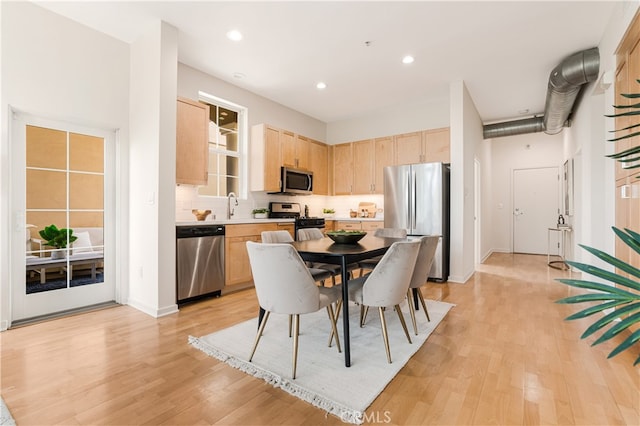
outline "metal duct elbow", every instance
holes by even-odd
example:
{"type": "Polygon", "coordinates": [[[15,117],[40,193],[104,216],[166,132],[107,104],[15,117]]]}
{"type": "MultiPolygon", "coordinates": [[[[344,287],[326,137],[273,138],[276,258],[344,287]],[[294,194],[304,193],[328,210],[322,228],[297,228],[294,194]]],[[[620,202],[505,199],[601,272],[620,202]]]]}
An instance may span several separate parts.
{"type": "Polygon", "coordinates": [[[518,135],[540,132],[544,131],[543,117],[533,117],[535,118],[524,119],[500,123],[491,124],[483,126],[483,135],[484,139],[518,135]]]}
{"type": "Polygon", "coordinates": [[[568,57],[552,70],[549,78],[547,95],[545,105],[544,126],[546,134],[556,134],[562,130],[572,110],[577,97],[583,85],[596,80],[599,73],[599,65],[600,61],[598,48],[592,48],[574,54],[568,57]]]}

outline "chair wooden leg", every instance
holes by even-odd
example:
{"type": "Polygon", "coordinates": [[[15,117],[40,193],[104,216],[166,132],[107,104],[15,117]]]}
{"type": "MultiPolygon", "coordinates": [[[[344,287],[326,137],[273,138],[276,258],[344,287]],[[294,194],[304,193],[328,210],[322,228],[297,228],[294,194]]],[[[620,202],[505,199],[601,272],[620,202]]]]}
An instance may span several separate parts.
{"type": "Polygon", "coordinates": [[[366,317],[368,313],[368,308],[370,307],[363,305],[361,305],[360,318],[360,327],[363,328],[366,320],[366,317]]]}
{"type": "Polygon", "coordinates": [[[330,303],[327,307],[327,313],[328,313],[332,328],[332,330],[329,342],[329,347],[331,346],[333,334],[336,338],[336,343],[338,350],[339,353],[341,353],[341,349],[340,345],[339,338],[337,331],[335,313],[334,315],[333,309],[331,304],[330,303]]]}
{"type": "Polygon", "coordinates": [[[395,305],[395,308],[404,331],[409,343],[412,343],[404,318],[399,305],[395,305]]]}
{"type": "Polygon", "coordinates": [[[418,335],[415,313],[412,303],[412,290],[410,287],[407,293],[407,299],[409,307],[409,310],[415,335],[418,335]]]}
{"type": "Polygon", "coordinates": [[[389,345],[388,336],[385,317],[384,315],[384,311],[382,307],[379,307],[379,313],[382,331],[384,344],[385,346],[388,363],[392,363],[391,358],[389,345]]]}
{"type": "Polygon", "coordinates": [[[293,351],[292,358],[293,356],[292,365],[292,379],[296,379],[297,360],[298,348],[299,326],[299,316],[297,313],[294,317],[294,321],[293,328],[294,328],[293,335],[294,339],[293,346],[293,351]]]}
{"type": "Polygon", "coordinates": [[[288,318],[288,322],[289,338],[293,337],[292,336],[292,319],[293,315],[289,315],[288,318]]]}
{"type": "Polygon", "coordinates": [[[426,305],[420,288],[418,288],[417,291],[418,296],[425,314],[428,321],[429,323],[430,321],[430,319],[426,305]]]}
{"type": "Polygon", "coordinates": [[[249,362],[251,362],[264,329],[266,324],[269,317],[270,312],[269,311],[265,311],[265,313],[262,319],[262,321],[259,327],[249,359],[249,362]]]}
{"type": "MultiPolygon", "coordinates": [[[[334,320],[334,325],[337,325],[338,318],[340,314],[340,312],[342,305],[342,301],[340,298],[336,304],[336,306],[334,320]]],[[[328,345],[330,348],[334,337],[334,333],[333,328],[329,339],[328,345]]]]}

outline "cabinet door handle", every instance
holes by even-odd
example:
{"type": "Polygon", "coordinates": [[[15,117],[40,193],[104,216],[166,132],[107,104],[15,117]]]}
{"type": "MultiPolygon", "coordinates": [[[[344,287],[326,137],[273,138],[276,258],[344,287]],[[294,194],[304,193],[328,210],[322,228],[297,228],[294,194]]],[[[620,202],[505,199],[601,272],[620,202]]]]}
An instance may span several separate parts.
{"type": "Polygon", "coordinates": [[[631,185],[625,185],[621,186],[621,191],[620,195],[622,199],[628,199],[632,197],[631,185]]]}

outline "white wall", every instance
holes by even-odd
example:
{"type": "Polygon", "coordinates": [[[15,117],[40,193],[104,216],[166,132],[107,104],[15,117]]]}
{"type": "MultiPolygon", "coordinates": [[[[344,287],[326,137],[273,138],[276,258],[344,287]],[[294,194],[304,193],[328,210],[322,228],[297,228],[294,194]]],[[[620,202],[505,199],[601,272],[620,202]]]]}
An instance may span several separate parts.
{"type": "Polygon", "coordinates": [[[131,45],[131,85],[130,100],[131,122],[130,147],[130,227],[129,241],[131,249],[129,280],[129,304],[155,317],[177,312],[175,280],[175,181],[176,166],[175,155],[177,76],[177,46],[178,32],[174,27],[158,21],[131,45]]]}
{"type": "Polygon", "coordinates": [[[457,282],[464,282],[472,276],[475,268],[474,261],[475,238],[474,233],[474,161],[477,152],[481,151],[483,136],[482,122],[471,97],[463,81],[457,81],[450,84],[451,126],[451,214],[450,281],[457,282]]]}
{"type": "MultiPolygon", "coordinates": [[[[10,168],[9,107],[37,116],[111,130],[118,130],[118,165],[126,164],[126,158],[120,148],[128,146],[129,106],[129,50],[126,44],[27,2],[0,2],[1,18],[1,30],[2,78],[0,181],[2,200],[0,215],[1,229],[24,235],[23,224],[15,222],[15,212],[24,212],[24,206],[9,206],[11,190],[10,168]]],[[[9,318],[10,284],[9,266],[11,261],[10,239],[2,238],[0,244],[0,313],[1,327],[6,327],[9,318]]],[[[118,194],[120,212],[127,212],[126,185],[118,194]]],[[[117,250],[123,261],[119,264],[120,271],[126,271],[127,246],[123,244],[117,250]]],[[[126,182],[127,171],[120,169],[120,173],[126,182]]],[[[123,235],[118,235],[117,240],[122,241],[123,235]]]]}
{"type": "Polygon", "coordinates": [[[493,251],[504,252],[511,252],[513,247],[512,242],[512,202],[513,192],[512,185],[513,169],[520,169],[546,167],[562,167],[563,161],[563,134],[549,135],[542,133],[529,134],[496,138],[491,141],[492,197],[490,212],[492,219],[492,232],[488,235],[491,239],[493,251]]]}
{"type": "Polygon", "coordinates": [[[365,115],[345,120],[338,121],[327,124],[327,134],[326,139],[328,144],[335,144],[406,133],[436,128],[449,127],[449,99],[445,97],[441,99],[434,99],[427,101],[422,101],[411,104],[400,105],[395,108],[389,108],[365,115]]]}
{"type": "Polygon", "coordinates": [[[492,189],[493,185],[493,168],[492,145],[490,140],[485,140],[481,143],[480,152],[476,152],[476,158],[479,160],[481,168],[480,209],[480,249],[479,258],[482,263],[493,251],[493,244],[492,231],[494,228],[494,217],[492,207],[494,204],[494,198],[492,189]]]}

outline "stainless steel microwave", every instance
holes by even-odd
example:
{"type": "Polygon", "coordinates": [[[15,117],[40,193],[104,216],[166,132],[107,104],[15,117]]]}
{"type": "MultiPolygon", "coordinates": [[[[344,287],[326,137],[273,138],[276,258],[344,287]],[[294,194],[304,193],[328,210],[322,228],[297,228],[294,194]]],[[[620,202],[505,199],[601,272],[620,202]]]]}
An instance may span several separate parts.
{"type": "Polygon", "coordinates": [[[278,193],[282,194],[301,195],[311,195],[313,190],[313,172],[304,170],[299,170],[286,167],[281,167],[280,191],[278,193]]]}

